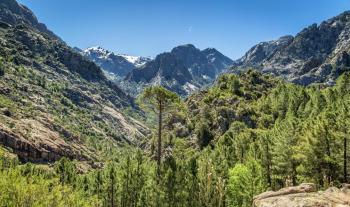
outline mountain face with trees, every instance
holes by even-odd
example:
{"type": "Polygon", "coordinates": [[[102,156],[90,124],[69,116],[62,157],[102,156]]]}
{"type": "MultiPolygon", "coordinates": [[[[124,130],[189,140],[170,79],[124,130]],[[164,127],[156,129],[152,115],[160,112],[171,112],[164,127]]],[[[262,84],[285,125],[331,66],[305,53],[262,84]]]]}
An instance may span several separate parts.
{"type": "Polygon", "coordinates": [[[318,25],[314,24],[304,29],[294,37],[292,36],[286,36],[274,41],[259,43],[252,48],[241,58],[234,63],[233,70],[244,69],[252,67],[266,73],[282,77],[289,81],[303,85],[308,85],[314,83],[325,83],[328,85],[333,85],[338,76],[349,69],[349,52],[349,40],[348,36],[350,31],[350,12],[347,11],[318,25]]]}
{"type": "Polygon", "coordinates": [[[205,96],[190,97],[188,103],[194,113],[190,113],[188,123],[189,129],[197,139],[197,143],[216,148],[222,144],[227,156],[222,160],[236,162],[243,162],[251,157],[260,159],[260,163],[265,170],[264,174],[267,184],[274,189],[282,187],[290,183],[294,185],[303,181],[312,181],[319,186],[328,186],[337,183],[348,182],[349,161],[348,152],[348,138],[345,129],[347,125],[349,81],[349,74],[345,74],[340,77],[334,87],[325,88],[318,86],[302,87],[271,78],[249,70],[238,78],[234,75],[222,76],[214,87],[208,90],[205,96]],[[202,117],[206,117],[207,127],[202,127],[202,122],[197,121],[202,117]],[[211,140],[205,140],[209,137],[201,135],[211,133],[211,140]],[[200,132],[204,129],[206,133],[200,132]]]}
{"type": "MultiPolygon", "coordinates": [[[[107,79],[99,67],[68,46],[34,21],[29,21],[28,10],[13,0],[5,0],[0,3],[1,10],[6,9],[5,13],[0,14],[0,206],[60,206],[143,207],[147,206],[168,207],[192,206],[197,207],[251,207],[254,201],[254,197],[265,191],[274,190],[273,195],[279,196],[279,189],[311,182],[314,190],[321,190],[349,182],[349,143],[350,73],[344,72],[340,75],[333,86],[327,87],[323,84],[314,84],[307,86],[297,85],[251,69],[238,74],[221,74],[212,86],[192,94],[185,99],[180,99],[178,95],[161,86],[146,87],[136,102],[107,79]]],[[[194,47],[185,46],[150,62],[140,69],[163,67],[163,62],[171,61],[177,72],[165,71],[161,73],[173,75],[179,80],[206,74],[197,64],[191,65],[194,60],[198,63],[204,58],[221,67],[217,58],[213,58],[211,49],[200,51],[200,57],[186,53],[199,53],[194,47]]],[[[294,38],[286,37],[281,40],[281,44],[263,45],[264,51],[277,51],[281,45],[289,45],[294,38]]],[[[262,198],[259,202],[269,202],[262,198]]]]}
{"type": "Polygon", "coordinates": [[[66,157],[88,161],[99,159],[95,151],[97,147],[101,147],[103,140],[108,140],[112,143],[135,143],[149,132],[147,127],[129,116],[124,115],[132,108],[136,113],[142,115],[138,110],[132,99],[111,82],[107,80],[100,68],[73,50],[38,22],[31,12],[13,0],[8,1],[1,1],[0,9],[5,12],[0,13],[0,75],[0,141],[3,145],[12,149],[24,161],[42,162],[53,161],[66,157]]]}

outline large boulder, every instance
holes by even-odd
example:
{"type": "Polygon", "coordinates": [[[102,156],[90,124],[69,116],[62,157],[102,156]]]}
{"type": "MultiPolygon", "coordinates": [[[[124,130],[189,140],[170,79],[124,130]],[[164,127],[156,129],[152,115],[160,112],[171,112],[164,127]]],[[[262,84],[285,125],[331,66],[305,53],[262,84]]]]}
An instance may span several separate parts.
{"type": "Polygon", "coordinates": [[[275,192],[273,191],[266,192],[254,197],[254,207],[350,207],[350,185],[346,184],[345,183],[341,189],[334,187],[329,188],[325,191],[319,191],[317,192],[314,184],[306,183],[298,186],[285,188],[275,192]]]}

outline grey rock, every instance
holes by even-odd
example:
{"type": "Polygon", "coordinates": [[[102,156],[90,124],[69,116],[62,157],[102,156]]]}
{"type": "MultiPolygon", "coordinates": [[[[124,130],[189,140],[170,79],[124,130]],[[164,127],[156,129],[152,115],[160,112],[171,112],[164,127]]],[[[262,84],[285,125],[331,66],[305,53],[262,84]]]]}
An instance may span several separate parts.
{"type": "Polygon", "coordinates": [[[271,191],[263,193],[255,197],[254,198],[254,207],[292,207],[307,206],[311,207],[315,206],[332,207],[343,207],[350,206],[350,192],[342,189],[341,190],[335,187],[331,187],[325,191],[316,192],[315,185],[311,184],[301,184],[300,186],[284,188],[280,190],[275,192],[271,191]]]}

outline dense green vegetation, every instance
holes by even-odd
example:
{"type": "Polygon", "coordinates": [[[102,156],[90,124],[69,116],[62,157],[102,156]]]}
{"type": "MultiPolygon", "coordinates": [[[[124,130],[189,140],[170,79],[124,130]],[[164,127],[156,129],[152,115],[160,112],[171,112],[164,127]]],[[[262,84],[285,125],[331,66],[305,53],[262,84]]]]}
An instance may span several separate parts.
{"type": "Polygon", "coordinates": [[[36,166],[32,164],[20,165],[16,159],[12,157],[8,157],[6,150],[0,148],[0,206],[6,207],[11,206],[57,206],[98,206],[99,202],[95,196],[87,196],[84,192],[65,184],[59,180],[57,173],[45,166],[36,166]]]}
{"type": "MultiPolygon", "coordinates": [[[[65,206],[69,205],[74,206],[185,206],[251,206],[253,196],[269,189],[274,190],[287,186],[296,185],[302,182],[313,182],[321,189],[349,181],[348,130],[350,123],[349,108],[350,102],[349,74],[343,74],[332,88],[319,85],[303,87],[281,81],[253,71],[249,71],[240,75],[231,74],[220,77],[215,85],[206,91],[195,94],[184,101],[184,106],[164,116],[160,169],[157,174],[157,151],[152,138],[142,149],[130,146],[102,149],[108,157],[103,167],[85,172],[80,169],[79,162],[62,159],[50,168],[30,165],[2,164],[0,181],[0,185],[8,185],[12,188],[1,188],[0,200],[5,202],[7,206],[16,206],[15,203],[27,202],[29,206],[65,206]]],[[[5,98],[0,104],[8,104],[5,98]]],[[[155,129],[154,138],[159,134],[155,129]]],[[[8,158],[3,158],[7,163],[8,158]]]]}

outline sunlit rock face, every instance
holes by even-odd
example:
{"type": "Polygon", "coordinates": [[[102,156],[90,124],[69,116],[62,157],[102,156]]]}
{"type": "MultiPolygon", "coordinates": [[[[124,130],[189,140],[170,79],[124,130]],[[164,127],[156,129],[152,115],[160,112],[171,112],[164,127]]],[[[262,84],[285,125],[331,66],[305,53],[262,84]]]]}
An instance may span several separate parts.
{"type": "Polygon", "coordinates": [[[292,207],[307,206],[314,207],[318,206],[327,207],[343,207],[350,206],[350,184],[343,184],[342,188],[331,187],[325,191],[316,191],[316,188],[314,184],[306,183],[295,187],[284,188],[276,192],[272,191],[266,192],[259,195],[254,198],[254,207],[292,207]]]}

